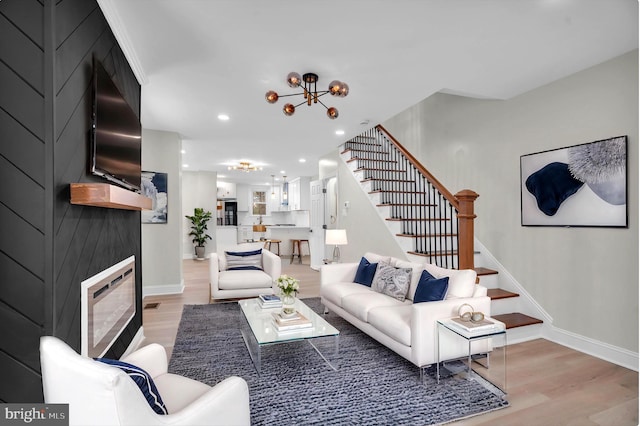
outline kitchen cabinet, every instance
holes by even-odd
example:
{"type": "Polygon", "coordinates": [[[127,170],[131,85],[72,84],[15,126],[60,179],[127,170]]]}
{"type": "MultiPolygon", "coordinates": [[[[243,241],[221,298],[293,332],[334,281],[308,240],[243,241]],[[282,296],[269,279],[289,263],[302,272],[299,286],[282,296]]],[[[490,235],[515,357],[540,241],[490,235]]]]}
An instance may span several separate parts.
{"type": "Polygon", "coordinates": [[[290,181],[289,186],[289,210],[310,210],[310,177],[299,177],[290,181]]]}
{"type": "Polygon", "coordinates": [[[238,184],[236,185],[237,205],[237,210],[239,211],[248,212],[249,210],[250,200],[249,185],[238,184]]]}
{"type": "Polygon", "coordinates": [[[217,199],[233,199],[237,198],[236,195],[236,183],[231,183],[219,181],[217,183],[217,199]]]}
{"type": "Polygon", "coordinates": [[[251,226],[242,225],[237,227],[237,243],[244,243],[249,241],[253,241],[253,227],[251,226]]]}

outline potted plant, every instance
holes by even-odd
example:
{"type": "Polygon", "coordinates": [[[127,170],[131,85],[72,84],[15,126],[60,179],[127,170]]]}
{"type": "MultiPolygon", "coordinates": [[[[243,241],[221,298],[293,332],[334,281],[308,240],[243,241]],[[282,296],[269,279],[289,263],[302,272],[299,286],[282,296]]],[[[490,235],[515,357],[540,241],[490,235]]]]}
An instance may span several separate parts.
{"type": "Polygon", "coordinates": [[[295,295],[299,289],[299,280],[285,274],[280,276],[276,281],[277,285],[281,292],[283,296],[282,300],[283,306],[283,313],[286,315],[291,315],[295,313],[295,295]]]}
{"type": "Polygon", "coordinates": [[[202,208],[194,208],[194,216],[186,215],[185,217],[191,221],[191,232],[188,234],[193,237],[192,241],[195,245],[196,258],[199,260],[204,260],[205,250],[205,244],[207,239],[211,239],[211,236],[206,233],[207,227],[207,222],[211,219],[212,215],[211,211],[206,211],[202,208]]]}

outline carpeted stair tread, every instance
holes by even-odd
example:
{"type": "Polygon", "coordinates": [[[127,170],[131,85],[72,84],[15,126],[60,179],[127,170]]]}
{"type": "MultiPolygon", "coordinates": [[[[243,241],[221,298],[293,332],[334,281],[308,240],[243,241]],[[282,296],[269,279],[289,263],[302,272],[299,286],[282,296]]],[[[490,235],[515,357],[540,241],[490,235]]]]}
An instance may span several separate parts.
{"type": "Polygon", "coordinates": [[[541,324],[544,322],[542,320],[520,313],[510,313],[506,314],[492,315],[492,319],[493,318],[502,322],[505,323],[507,329],[537,324],[541,324]]]}

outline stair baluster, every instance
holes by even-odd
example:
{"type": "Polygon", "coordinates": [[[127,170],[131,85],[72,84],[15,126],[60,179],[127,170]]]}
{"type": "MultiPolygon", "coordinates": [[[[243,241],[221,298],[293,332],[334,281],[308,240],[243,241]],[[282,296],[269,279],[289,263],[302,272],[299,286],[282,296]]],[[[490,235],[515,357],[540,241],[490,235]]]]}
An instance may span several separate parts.
{"type": "Polygon", "coordinates": [[[345,152],[350,151],[351,161],[357,161],[357,169],[362,171],[363,179],[370,182],[371,192],[379,195],[380,204],[389,206],[389,220],[401,222],[401,235],[412,239],[414,248],[410,254],[426,257],[429,262],[448,268],[473,268],[473,235],[461,238],[460,233],[473,231],[473,200],[470,205],[471,213],[467,211],[469,207],[469,194],[476,194],[472,191],[466,190],[459,193],[464,195],[462,201],[447,190],[401,145],[381,126],[377,126],[344,143],[345,152]],[[461,213],[460,208],[461,201],[467,209],[461,213]]]}

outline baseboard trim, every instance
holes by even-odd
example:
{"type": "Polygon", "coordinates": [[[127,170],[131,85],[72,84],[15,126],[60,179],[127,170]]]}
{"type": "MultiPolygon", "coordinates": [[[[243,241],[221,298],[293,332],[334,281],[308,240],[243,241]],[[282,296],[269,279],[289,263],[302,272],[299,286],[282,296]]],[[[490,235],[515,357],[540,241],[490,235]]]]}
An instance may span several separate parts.
{"type": "Polygon", "coordinates": [[[570,348],[593,356],[629,369],[638,372],[639,370],[639,354],[604,342],[599,341],[561,329],[548,323],[543,332],[543,337],[546,339],[570,348]]]}
{"type": "MultiPolygon", "coordinates": [[[[498,270],[501,278],[507,280],[516,290],[527,304],[536,310],[538,317],[542,319],[544,323],[539,328],[532,332],[526,331],[512,333],[508,340],[509,345],[531,340],[538,338],[543,338],[553,342],[573,349],[635,371],[639,371],[639,354],[619,347],[574,333],[554,326],[552,316],[541,307],[535,300],[477,238],[474,242],[476,250],[480,250],[482,255],[491,265],[486,265],[498,270]]],[[[527,330],[530,327],[522,327],[527,330]]]]}
{"type": "Polygon", "coordinates": [[[184,292],[185,285],[184,284],[184,280],[181,280],[181,282],[176,284],[162,285],[148,285],[143,286],[143,299],[148,296],[150,296],[180,294],[184,292]]]}

